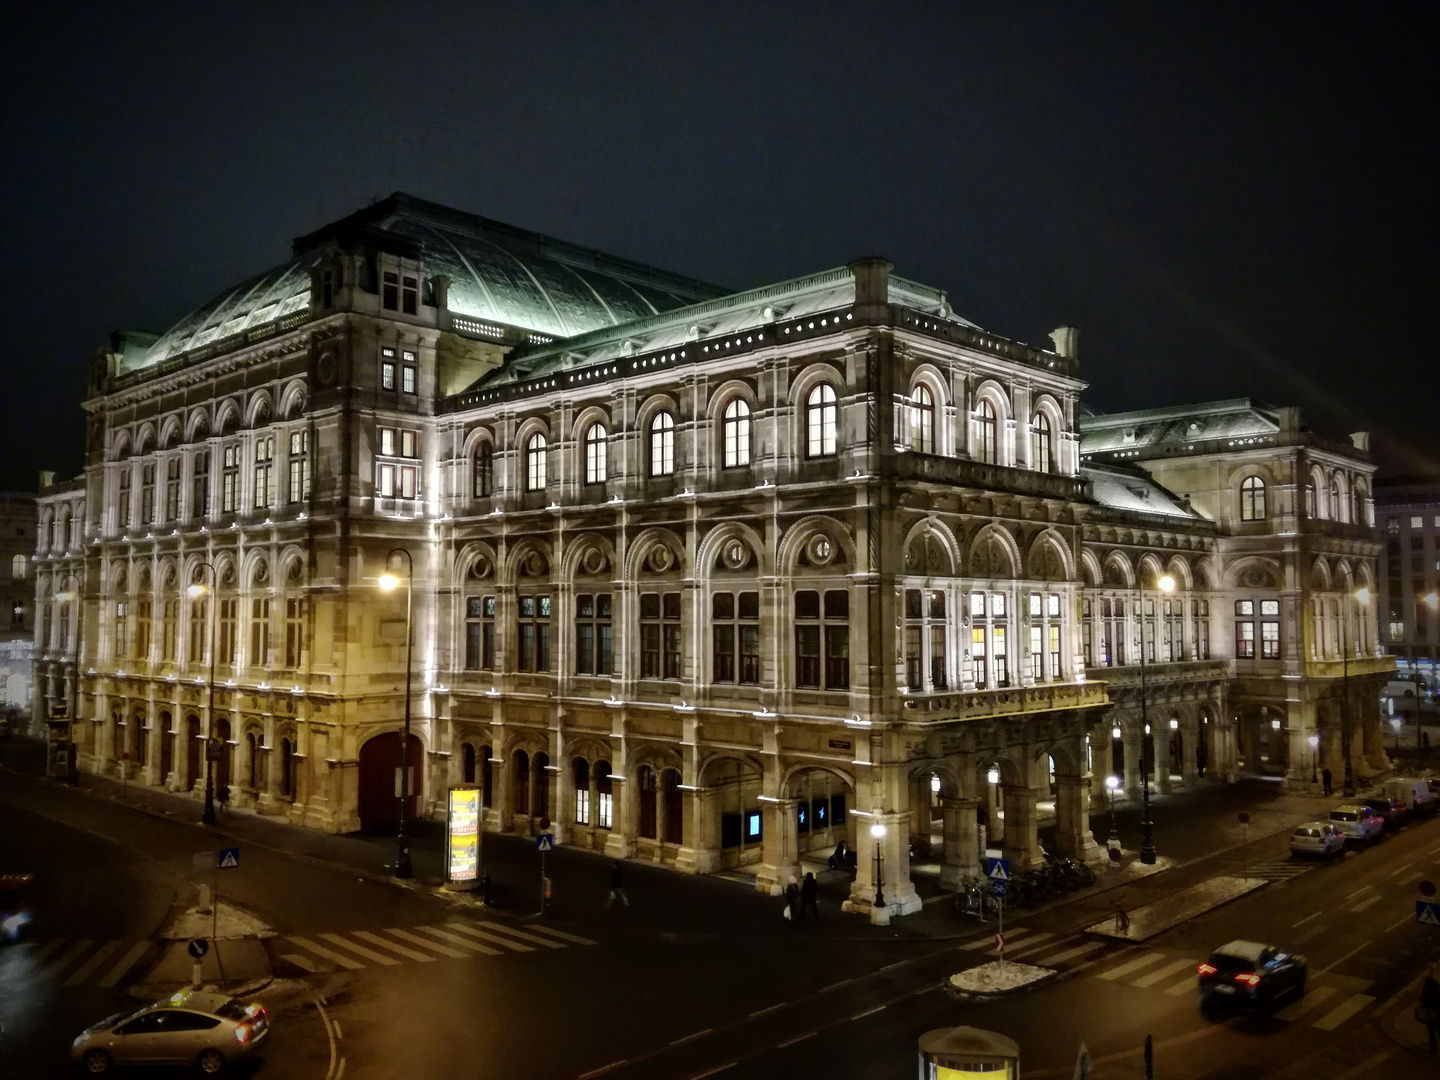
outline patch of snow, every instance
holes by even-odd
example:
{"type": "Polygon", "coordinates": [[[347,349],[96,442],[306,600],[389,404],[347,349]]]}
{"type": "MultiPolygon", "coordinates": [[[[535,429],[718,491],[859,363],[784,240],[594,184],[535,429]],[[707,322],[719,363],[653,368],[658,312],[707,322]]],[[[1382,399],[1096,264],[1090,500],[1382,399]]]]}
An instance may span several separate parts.
{"type": "Polygon", "coordinates": [[[950,985],[956,990],[969,993],[994,993],[1013,990],[1044,979],[1055,973],[1054,969],[1050,969],[1012,962],[1004,963],[1002,974],[1000,961],[993,961],[950,976],[950,985]]]}
{"type": "Polygon", "coordinates": [[[166,939],[185,940],[200,938],[223,940],[245,938],[270,937],[276,936],[276,931],[255,917],[236,907],[220,902],[215,913],[201,913],[193,908],[187,910],[162,931],[159,936],[166,939]]]}

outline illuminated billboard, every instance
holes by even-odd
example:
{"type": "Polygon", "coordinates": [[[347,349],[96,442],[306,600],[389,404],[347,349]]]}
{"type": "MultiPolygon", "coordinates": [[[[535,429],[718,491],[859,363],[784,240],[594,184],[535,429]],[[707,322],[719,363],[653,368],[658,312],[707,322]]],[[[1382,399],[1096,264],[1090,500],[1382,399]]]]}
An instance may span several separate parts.
{"type": "Polygon", "coordinates": [[[480,792],[478,787],[459,787],[449,790],[448,797],[447,833],[447,879],[451,882],[472,882],[478,877],[479,863],[479,834],[480,792]]]}

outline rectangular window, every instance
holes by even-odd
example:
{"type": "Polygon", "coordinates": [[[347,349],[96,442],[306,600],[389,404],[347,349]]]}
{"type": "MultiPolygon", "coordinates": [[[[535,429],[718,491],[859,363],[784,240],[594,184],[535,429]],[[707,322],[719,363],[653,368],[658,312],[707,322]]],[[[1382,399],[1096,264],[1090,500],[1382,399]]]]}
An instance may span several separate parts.
{"type": "Polygon", "coordinates": [[[613,647],[612,594],[576,594],[576,673],[583,675],[613,675],[613,647]]]}
{"type": "Polygon", "coordinates": [[[216,662],[222,665],[233,665],[235,661],[238,615],[238,599],[234,597],[222,597],[219,601],[216,652],[216,662]]]}
{"type": "Polygon", "coordinates": [[[161,661],[172,662],[177,658],[178,612],[179,606],[179,599],[167,599],[163,602],[162,615],[161,661]]]}
{"type": "Polygon", "coordinates": [[[401,372],[402,378],[402,393],[414,395],[417,391],[417,371],[416,354],[411,351],[403,351],[401,372]]]}
{"type": "Polygon", "coordinates": [[[149,596],[141,596],[136,603],[136,635],[134,655],[139,661],[148,662],[150,658],[152,635],[152,623],[153,601],[149,596]]]}
{"type": "Polygon", "coordinates": [[[396,350],[391,347],[381,347],[380,380],[382,389],[393,391],[396,387],[396,350]]]}
{"type": "Polygon", "coordinates": [[[467,597],[465,601],[465,643],[464,666],[466,670],[476,670],[480,668],[482,617],[482,597],[467,597]]]}
{"type": "Polygon", "coordinates": [[[287,495],[290,504],[297,504],[308,500],[310,495],[310,475],[308,453],[308,430],[291,431],[289,438],[289,470],[287,495]]]}
{"type": "Polygon", "coordinates": [[[382,292],[381,297],[382,307],[387,310],[397,310],[399,306],[399,276],[397,272],[391,271],[384,271],[382,275],[382,292]]]}
{"type": "Polygon", "coordinates": [[[238,504],[240,461],[240,447],[238,443],[232,443],[223,447],[222,462],[222,492],[221,507],[222,513],[232,513],[236,511],[238,504]]]}
{"type": "Polygon", "coordinates": [[[273,472],[274,436],[262,436],[256,440],[254,451],[254,468],[253,507],[257,509],[268,507],[271,500],[271,484],[273,472]]]}
{"type": "Polygon", "coordinates": [[[982,689],[988,686],[987,641],[986,629],[982,626],[972,626],[971,658],[974,683],[976,687],[982,689]]]}
{"type": "Polygon", "coordinates": [[[1002,626],[995,626],[992,630],[992,648],[996,685],[1003,687],[1009,685],[1009,673],[1006,634],[1006,628],[1002,626]]]}
{"type": "Polygon", "coordinates": [[[1052,680],[1057,680],[1061,678],[1061,627],[1053,623],[1048,626],[1048,667],[1049,675],[1052,680]]]}
{"type": "Polygon", "coordinates": [[[713,682],[721,683],[758,684],[760,672],[759,592],[725,593],[712,595],[713,682]]]}
{"type": "Polygon", "coordinates": [[[1033,681],[1038,682],[1044,681],[1044,659],[1045,655],[1044,642],[1044,626],[1033,624],[1029,628],[1029,646],[1031,674],[1033,681]]]}
{"type": "Polygon", "coordinates": [[[1192,600],[1192,615],[1194,619],[1194,652],[1196,660],[1208,660],[1210,656],[1210,630],[1208,600],[1192,600]]]}
{"type": "MultiPolygon", "coordinates": [[[[128,655],[128,601],[120,600],[115,603],[114,656],[118,659],[125,659],[128,655]]],[[[48,634],[48,625],[45,630],[48,634]]]]}
{"type": "Polygon", "coordinates": [[[680,593],[641,593],[640,602],[641,678],[679,679],[681,675],[681,652],[680,593]]]}
{"type": "Polygon", "coordinates": [[[827,590],[824,594],[823,617],[823,631],[825,689],[832,690],[848,690],[850,681],[849,629],[849,592],[843,590],[827,590]]]}
{"type": "Polygon", "coordinates": [[[1279,659],[1280,653],[1279,600],[1260,600],[1261,628],[1261,659],[1279,659]]]}
{"type": "Polygon", "coordinates": [[[1255,624],[1253,618],[1255,611],[1254,600],[1239,600],[1234,603],[1237,618],[1235,626],[1235,655],[1237,659],[1253,659],[1255,655],[1255,624]]]}
{"type": "MultiPolygon", "coordinates": [[[[117,527],[121,530],[128,529],[130,521],[131,469],[129,463],[125,463],[120,466],[117,479],[117,527]]],[[[54,547],[53,525],[50,540],[50,548],[54,547]]]]}
{"type": "Polygon", "coordinates": [[[203,449],[196,452],[193,459],[192,492],[192,500],[190,508],[190,519],[195,520],[204,518],[209,512],[209,450],[203,449]]]}
{"type": "Polygon", "coordinates": [[[191,599],[190,605],[187,658],[190,663],[202,663],[206,658],[206,651],[208,644],[206,633],[208,627],[207,618],[207,600],[204,596],[191,599]]]}
{"type": "Polygon", "coordinates": [[[145,525],[153,523],[155,519],[155,483],[156,479],[155,464],[151,462],[145,462],[141,468],[140,524],[145,525]]]}
{"type": "Polygon", "coordinates": [[[496,598],[492,596],[482,597],[481,618],[481,665],[484,670],[494,670],[496,666],[496,598]]]}
{"type": "Polygon", "coordinates": [[[167,460],[165,501],[165,521],[174,522],[179,520],[179,505],[181,485],[181,457],[173,456],[167,460]]]}
{"type": "Polygon", "coordinates": [[[550,670],[551,650],[550,623],[552,599],[548,594],[522,596],[518,598],[518,623],[519,656],[518,670],[526,672],[546,672],[550,670]]]}
{"type": "Polygon", "coordinates": [[[402,314],[417,315],[418,305],[418,281],[416,277],[407,275],[402,278],[401,303],[402,314]]]}
{"type": "Polygon", "coordinates": [[[906,681],[909,690],[922,691],[926,689],[925,679],[929,677],[929,687],[933,690],[944,690],[947,686],[946,642],[947,636],[945,594],[939,590],[906,589],[903,596],[906,681]]]}
{"type": "Polygon", "coordinates": [[[285,668],[292,670],[298,669],[302,666],[304,633],[305,609],[305,598],[292,596],[285,599],[285,668]]]}
{"type": "Polygon", "coordinates": [[[252,598],[252,607],[250,633],[249,666],[256,667],[269,666],[270,623],[270,600],[266,598],[252,598]]]}

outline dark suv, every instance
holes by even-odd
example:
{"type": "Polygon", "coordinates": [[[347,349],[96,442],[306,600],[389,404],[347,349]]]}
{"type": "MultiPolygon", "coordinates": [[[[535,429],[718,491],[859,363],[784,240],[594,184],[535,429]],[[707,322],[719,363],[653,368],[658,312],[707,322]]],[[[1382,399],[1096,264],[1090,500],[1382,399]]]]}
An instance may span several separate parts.
{"type": "Polygon", "coordinates": [[[1392,830],[1399,827],[1404,821],[1407,815],[1406,806],[1395,800],[1383,796],[1365,799],[1362,804],[1368,806],[1384,819],[1384,825],[1387,830],[1392,830]]]}
{"type": "Polygon", "coordinates": [[[1252,941],[1235,940],[1217,949],[1198,968],[1198,981],[1202,1007],[1227,1000],[1245,1008],[1268,1008],[1289,994],[1297,1000],[1304,995],[1307,967],[1305,957],[1252,941]]]}

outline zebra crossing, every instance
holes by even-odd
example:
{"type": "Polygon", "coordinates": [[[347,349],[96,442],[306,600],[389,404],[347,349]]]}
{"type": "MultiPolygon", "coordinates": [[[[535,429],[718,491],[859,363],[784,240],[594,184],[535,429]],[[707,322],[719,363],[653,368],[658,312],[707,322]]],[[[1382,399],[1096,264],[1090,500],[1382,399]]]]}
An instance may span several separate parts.
{"type": "Polygon", "coordinates": [[[1246,868],[1244,872],[1244,876],[1275,882],[1291,879],[1314,869],[1320,864],[1320,860],[1302,860],[1289,855],[1266,860],[1246,868]]]}
{"type": "Polygon", "coordinates": [[[529,924],[523,929],[491,921],[477,921],[455,918],[441,924],[403,928],[388,928],[377,932],[358,930],[346,932],[283,936],[285,947],[297,950],[281,953],[280,958],[310,973],[339,970],[352,971],[374,966],[389,967],[408,962],[426,963],[444,959],[465,959],[538,952],[578,945],[595,945],[594,940],[538,924],[529,924]]]}
{"type": "MultiPolygon", "coordinates": [[[[455,919],[436,925],[284,936],[276,940],[275,953],[301,970],[311,973],[474,958],[531,953],[597,943],[591,939],[537,924],[527,924],[523,929],[495,922],[455,919]]],[[[5,964],[23,964],[28,969],[27,980],[58,982],[66,987],[94,986],[107,989],[138,982],[169,952],[184,945],[167,939],[109,940],[54,938],[14,945],[0,955],[5,964]]]]}

